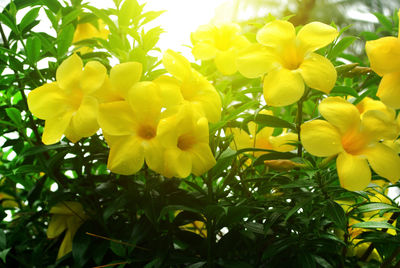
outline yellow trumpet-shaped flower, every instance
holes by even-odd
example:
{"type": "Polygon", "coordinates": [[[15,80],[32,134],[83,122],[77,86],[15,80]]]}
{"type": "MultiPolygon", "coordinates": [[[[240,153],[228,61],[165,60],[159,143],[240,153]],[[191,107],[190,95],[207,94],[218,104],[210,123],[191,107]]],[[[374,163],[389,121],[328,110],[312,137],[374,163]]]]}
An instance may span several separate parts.
{"type": "Polygon", "coordinates": [[[108,159],[108,167],[111,171],[119,174],[128,175],[135,173],[142,167],[145,160],[150,169],[159,172],[162,166],[163,160],[162,161],[163,151],[158,138],[157,128],[161,115],[161,111],[162,105],[158,85],[152,82],[136,82],[130,89],[127,94],[127,100],[114,101],[100,104],[99,111],[98,121],[104,133],[105,138],[110,148],[110,153],[108,159]]]}
{"type": "Polygon", "coordinates": [[[56,82],[46,84],[31,91],[28,97],[28,105],[31,112],[37,117],[45,120],[45,125],[42,140],[44,144],[52,144],[58,142],[64,133],[71,142],[76,142],[83,137],[88,137],[94,134],[98,129],[97,119],[98,101],[92,94],[102,86],[107,76],[106,69],[102,64],[96,61],[91,61],[87,63],[83,70],[83,63],[79,56],[73,54],[62,63],[58,68],[56,74],[56,82]]]}
{"type": "Polygon", "coordinates": [[[191,34],[191,38],[193,45],[192,53],[196,59],[205,60],[209,60],[214,59],[214,62],[217,68],[222,74],[227,75],[233,74],[237,71],[236,62],[237,55],[239,50],[249,45],[250,43],[245,36],[239,34],[241,30],[240,26],[235,23],[226,23],[219,25],[201,25],[196,31],[191,34]]]}
{"type": "Polygon", "coordinates": [[[200,114],[190,105],[187,104],[182,106],[177,114],[166,118],[160,121],[158,130],[160,137],[160,141],[165,149],[164,156],[164,164],[162,174],[167,177],[175,177],[184,178],[188,176],[192,173],[198,176],[202,175],[214,166],[216,162],[209,146],[209,132],[207,119],[200,114]]]}
{"type": "Polygon", "coordinates": [[[389,120],[387,116],[384,112],[377,110],[372,110],[366,111],[361,117],[359,111],[354,105],[339,97],[328,97],[321,102],[319,106],[319,110],[321,114],[327,121],[321,120],[315,120],[304,123],[301,127],[301,141],[305,149],[310,153],[316,156],[325,157],[339,154],[336,160],[338,176],[342,187],[352,191],[362,190],[368,185],[371,179],[371,173],[368,163],[378,175],[387,179],[394,183],[400,178],[400,159],[397,153],[387,146],[379,142],[383,139],[394,139],[397,135],[398,131],[396,122],[389,120]]]}
{"type": "Polygon", "coordinates": [[[268,105],[273,106],[285,106],[297,102],[303,95],[305,88],[305,84],[311,88],[327,93],[332,89],[336,81],[337,75],[335,68],[329,60],[322,56],[313,52],[320,48],[324,47],[333,41],[338,35],[338,31],[334,28],[328,25],[318,22],[313,22],[308,24],[301,28],[297,35],[294,27],[290,22],[281,20],[275,20],[266,24],[263,28],[259,30],[256,37],[259,44],[255,44],[244,50],[238,58],[237,63],[238,69],[245,77],[254,78],[264,75],[263,88],[264,97],[268,105]]]}
{"type": "Polygon", "coordinates": [[[73,239],[75,234],[79,228],[87,218],[84,212],[83,208],[81,204],[77,202],[65,201],[66,202],[59,203],[52,207],[49,214],[52,214],[51,219],[48,226],[47,233],[47,237],[51,239],[55,238],[62,234],[65,230],[64,238],[61,244],[58,252],[57,259],[61,258],[68,253],[72,251],[72,247],[73,239]]]}
{"type": "Polygon", "coordinates": [[[163,59],[163,63],[168,72],[173,75],[173,77],[162,75],[153,81],[160,86],[162,99],[167,110],[176,112],[182,104],[187,103],[191,104],[194,108],[197,111],[206,117],[209,121],[214,123],[220,120],[221,112],[221,100],[219,95],[215,89],[209,81],[199,73],[192,68],[188,60],[181,55],[171,50],[167,50],[164,54],[163,59]]]}
{"type": "MultiPolygon", "coordinates": [[[[390,36],[371,41],[367,41],[365,47],[367,55],[369,59],[372,70],[382,77],[377,93],[377,96],[386,104],[396,109],[400,109],[400,38],[390,36]]],[[[397,15],[400,17],[400,10],[397,15]]]]}
{"type": "MultiPolygon", "coordinates": [[[[82,23],[78,24],[75,30],[72,43],[73,42],[74,43],[78,42],[82,40],[93,38],[98,38],[107,39],[110,32],[104,27],[106,26],[102,20],[98,20],[98,28],[91,23],[82,23]]],[[[77,50],[83,54],[87,53],[92,51],[93,49],[89,47],[82,47],[77,50]]]]}
{"type": "MultiPolygon", "coordinates": [[[[296,142],[298,138],[296,133],[285,133],[281,135],[277,136],[272,136],[274,128],[269,127],[265,127],[258,131],[258,125],[254,122],[250,121],[247,126],[250,134],[241,129],[237,128],[227,129],[227,134],[232,133],[234,136],[234,138],[230,145],[231,149],[238,150],[246,148],[252,148],[265,149],[272,150],[280,152],[288,152],[297,148],[295,146],[290,144],[296,142]]],[[[257,151],[253,153],[255,157],[268,153],[268,152],[257,151]]],[[[264,110],[259,113],[262,114],[272,115],[271,111],[264,110]]]]}

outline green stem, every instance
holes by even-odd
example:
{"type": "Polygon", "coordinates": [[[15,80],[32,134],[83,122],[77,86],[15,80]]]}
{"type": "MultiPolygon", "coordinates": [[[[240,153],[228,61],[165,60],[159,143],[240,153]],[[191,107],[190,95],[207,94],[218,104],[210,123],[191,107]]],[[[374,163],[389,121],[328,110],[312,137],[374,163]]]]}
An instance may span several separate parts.
{"type": "Polygon", "coordinates": [[[305,89],[305,91],[302,97],[297,103],[296,125],[296,129],[298,134],[298,147],[297,154],[300,158],[302,155],[302,146],[300,136],[301,125],[303,120],[303,103],[308,97],[310,90],[307,86],[305,89]]]}

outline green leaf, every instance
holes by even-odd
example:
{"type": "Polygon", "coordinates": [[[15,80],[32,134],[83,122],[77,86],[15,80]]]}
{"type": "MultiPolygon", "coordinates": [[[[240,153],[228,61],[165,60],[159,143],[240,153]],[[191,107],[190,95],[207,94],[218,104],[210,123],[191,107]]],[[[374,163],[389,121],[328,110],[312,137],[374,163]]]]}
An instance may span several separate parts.
{"type": "Polygon", "coordinates": [[[52,11],[54,12],[52,13],[57,13],[62,7],[62,6],[59,2],[58,0],[42,0],[43,3],[52,11]]]}
{"type": "Polygon", "coordinates": [[[41,41],[37,36],[32,36],[28,38],[26,42],[26,54],[29,61],[33,64],[34,64],[40,59],[41,41]]]}
{"type": "Polygon", "coordinates": [[[84,7],[93,12],[93,14],[97,16],[99,18],[105,23],[107,24],[111,32],[111,33],[115,33],[118,34],[119,32],[119,31],[115,24],[110,18],[104,11],[105,10],[98,9],[89,5],[84,5],[84,7]]]}
{"type": "Polygon", "coordinates": [[[350,95],[356,97],[358,97],[358,95],[357,91],[352,88],[348,86],[335,86],[330,93],[333,94],[340,94],[345,96],[350,95]]]}
{"type": "Polygon", "coordinates": [[[19,127],[23,126],[22,125],[22,122],[21,113],[17,108],[11,107],[10,108],[6,108],[6,112],[8,117],[19,127]]]}
{"type": "Polygon", "coordinates": [[[6,262],[6,257],[8,253],[11,249],[12,248],[7,248],[9,249],[5,249],[0,252],[0,257],[5,264],[6,262]]]}
{"type": "Polygon", "coordinates": [[[328,200],[327,205],[325,208],[324,214],[331,220],[332,220],[335,225],[339,228],[343,230],[346,230],[347,226],[347,220],[346,215],[342,207],[337,203],[331,200],[328,200]]]}
{"type": "Polygon", "coordinates": [[[141,23],[141,25],[143,25],[155,19],[165,12],[165,10],[161,10],[163,11],[150,11],[146,12],[141,15],[144,19],[143,20],[141,23]]]}
{"type": "Polygon", "coordinates": [[[50,9],[44,9],[47,16],[51,23],[53,28],[57,30],[58,28],[58,20],[57,18],[50,9]]]}
{"type": "Polygon", "coordinates": [[[365,221],[367,222],[360,222],[352,225],[351,227],[354,228],[359,228],[372,229],[381,228],[394,229],[398,231],[400,231],[400,230],[389,223],[385,221],[381,222],[369,221],[365,221]]]}
{"type": "Polygon", "coordinates": [[[379,210],[387,210],[396,211],[400,211],[400,208],[394,206],[389,204],[377,202],[372,202],[374,203],[368,203],[357,207],[357,211],[362,213],[379,210]]]}
{"type": "Polygon", "coordinates": [[[15,23],[9,16],[2,13],[0,13],[0,22],[4,23],[7,26],[15,33],[19,33],[18,29],[15,23]]]}
{"type": "Polygon", "coordinates": [[[258,123],[256,124],[261,124],[264,126],[272,127],[287,128],[295,130],[296,129],[295,125],[277,117],[271,115],[259,114],[257,115],[256,116],[254,122],[258,123]]]}
{"type": "Polygon", "coordinates": [[[22,157],[23,157],[37,154],[45,152],[50,150],[54,150],[63,148],[67,148],[71,147],[67,144],[65,144],[59,143],[61,144],[48,145],[44,145],[32,147],[29,148],[19,156],[22,157]]]}
{"type": "Polygon", "coordinates": [[[263,164],[265,160],[285,159],[290,159],[296,157],[297,157],[297,155],[293,153],[287,152],[271,152],[273,153],[269,153],[259,156],[254,163],[254,166],[258,165],[263,164]]]}
{"type": "Polygon", "coordinates": [[[392,32],[392,30],[393,26],[391,21],[386,17],[383,14],[376,12],[374,13],[373,13],[378,20],[381,24],[382,26],[383,24],[384,28],[390,32],[392,32]]]}
{"type": "Polygon", "coordinates": [[[140,6],[136,0],[125,0],[121,7],[118,17],[118,21],[120,26],[124,26],[126,27],[130,25],[130,21],[133,19],[138,17],[141,12],[141,10],[140,6]]]}
{"type": "Polygon", "coordinates": [[[72,42],[75,29],[73,25],[71,24],[68,25],[62,29],[58,36],[57,41],[57,53],[58,57],[63,57],[67,52],[72,42]]]}
{"type": "Polygon", "coordinates": [[[124,246],[118,243],[112,242],[110,244],[111,251],[112,250],[116,255],[121,257],[126,255],[126,250],[124,246]]]}
{"type": "Polygon", "coordinates": [[[343,37],[333,48],[329,54],[328,58],[333,59],[335,58],[353,43],[357,38],[353,36],[345,36],[347,37],[343,37]]]}
{"type": "Polygon", "coordinates": [[[25,16],[24,16],[19,25],[20,31],[23,32],[23,30],[35,20],[38,16],[39,10],[40,12],[40,7],[36,8],[31,9],[25,16]]]}
{"type": "Polygon", "coordinates": [[[4,230],[0,229],[0,249],[5,249],[6,247],[6,236],[4,230]]]}

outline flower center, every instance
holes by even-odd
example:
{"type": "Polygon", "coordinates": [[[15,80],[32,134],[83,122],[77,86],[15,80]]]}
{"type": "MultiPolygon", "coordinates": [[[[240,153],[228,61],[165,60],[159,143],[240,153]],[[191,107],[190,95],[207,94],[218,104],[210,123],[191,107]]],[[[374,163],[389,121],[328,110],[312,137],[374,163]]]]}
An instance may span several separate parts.
{"type": "Polygon", "coordinates": [[[346,152],[353,155],[357,155],[361,153],[361,152],[367,145],[367,140],[364,135],[357,131],[351,131],[342,136],[342,145],[346,152]]]}
{"type": "Polygon", "coordinates": [[[138,134],[140,137],[146,140],[149,140],[155,137],[156,135],[156,130],[153,126],[149,125],[143,125],[139,127],[138,134]]]}
{"type": "Polygon", "coordinates": [[[283,49],[281,53],[281,63],[284,68],[291,70],[295,70],[299,68],[304,59],[304,55],[300,51],[295,45],[290,45],[283,49]]]}
{"type": "Polygon", "coordinates": [[[179,135],[177,147],[182,150],[185,151],[191,149],[196,142],[195,137],[189,134],[184,134],[180,136],[179,135]]]}

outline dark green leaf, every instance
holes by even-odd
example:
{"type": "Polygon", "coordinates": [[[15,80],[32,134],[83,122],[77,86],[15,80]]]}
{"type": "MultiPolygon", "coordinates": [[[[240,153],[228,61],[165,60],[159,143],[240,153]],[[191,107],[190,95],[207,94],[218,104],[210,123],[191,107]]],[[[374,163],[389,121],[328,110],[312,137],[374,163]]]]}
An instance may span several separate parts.
{"type": "Polygon", "coordinates": [[[9,118],[19,127],[23,126],[22,125],[22,120],[20,111],[16,108],[12,107],[8,108],[6,108],[6,112],[9,118]]]}
{"type": "Polygon", "coordinates": [[[52,11],[54,12],[52,13],[57,13],[62,7],[62,6],[59,2],[58,0],[42,0],[45,5],[52,11]]]}
{"type": "Polygon", "coordinates": [[[369,221],[365,221],[367,222],[360,222],[352,225],[351,227],[354,228],[361,228],[372,229],[381,228],[394,229],[398,231],[400,231],[400,230],[389,223],[385,221],[381,222],[369,221]]]}
{"type": "Polygon", "coordinates": [[[339,228],[343,230],[347,229],[347,220],[346,215],[342,207],[337,203],[329,199],[325,208],[325,215],[331,220],[332,220],[335,225],[339,228]]]}
{"type": "Polygon", "coordinates": [[[265,160],[285,159],[290,159],[296,157],[297,155],[293,153],[287,152],[273,152],[271,153],[266,154],[259,156],[255,162],[254,161],[254,166],[256,166],[264,163],[265,160]]]}
{"type": "Polygon", "coordinates": [[[258,124],[262,124],[263,126],[274,127],[283,128],[287,128],[295,130],[296,129],[295,125],[277,117],[271,115],[259,114],[256,116],[254,121],[258,124]]]}
{"type": "Polygon", "coordinates": [[[1,251],[0,252],[0,260],[1,258],[3,262],[6,263],[6,257],[8,253],[11,249],[12,248],[7,248],[9,249],[5,249],[1,251]]]}
{"type": "Polygon", "coordinates": [[[6,233],[5,235],[4,230],[0,229],[0,249],[2,249],[2,250],[6,248],[6,233]]]}
{"type": "Polygon", "coordinates": [[[357,207],[357,211],[358,211],[362,213],[379,210],[385,210],[398,211],[400,210],[399,208],[389,204],[376,202],[374,203],[368,203],[357,207]]]}
{"type": "Polygon", "coordinates": [[[4,23],[7,26],[15,33],[17,33],[19,32],[15,23],[15,20],[12,20],[9,16],[2,13],[0,13],[0,22],[4,23]]]}

